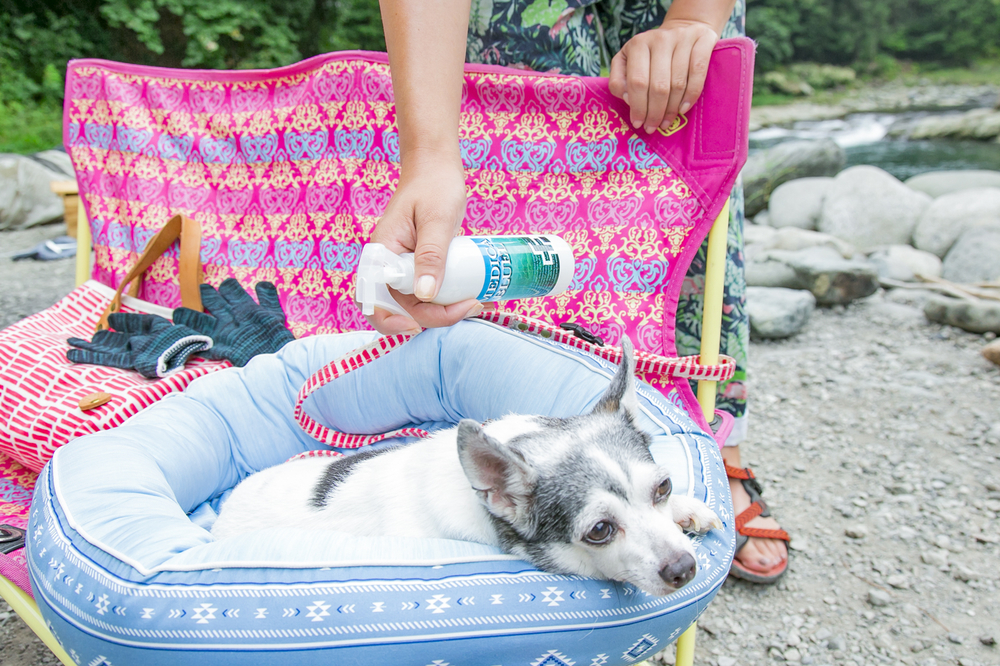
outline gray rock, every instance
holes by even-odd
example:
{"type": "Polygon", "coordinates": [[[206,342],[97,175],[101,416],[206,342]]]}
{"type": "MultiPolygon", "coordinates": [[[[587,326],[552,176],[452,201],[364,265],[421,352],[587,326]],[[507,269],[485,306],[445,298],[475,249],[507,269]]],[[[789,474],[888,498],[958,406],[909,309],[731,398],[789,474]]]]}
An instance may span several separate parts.
{"type": "Polygon", "coordinates": [[[891,245],[875,251],[868,258],[875,268],[880,278],[888,278],[894,280],[907,282],[914,281],[917,275],[928,277],[940,277],[942,273],[942,263],[939,257],[931,253],[916,249],[908,245],[891,245]]]}
{"type": "Polygon", "coordinates": [[[748,261],[745,265],[745,276],[748,287],[798,289],[802,288],[798,275],[792,267],[780,260],[766,256],[759,260],[748,261]]]}
{"type": "Polygon", "coordinates": [[[831,235],[810,230],[793,227],[786,227],[777,230],[771,241],[771,248],[776,249],[795,251],[815,247],[828,247],[835,250],[844,258],[852,258],[856,253],[854,246],[849,243],[831,235]]]}
{"type": "Polygon", "coordinates": [[[918,308],[922,311],[927,301],[938,293],[924,289],[900,289],[891,289],[887,291],[885,296],[886,300],[895,303],[918,308]]]}
{"type": "Polygon", "coordinates": [[[951,325],[970,332],[981,333],[989,332],[1000,333],[1000,301],[972,300],[961,300],[935,295],[928,299],[924,307],[924,313],[928,320],[951,325]]]}
{"type": "Polygon", "coordinates": [[[849,538],[860,539],[866,537],[868,532],[867,527],[862,524],[854,524],[856,525],[851,525],[845,528],[845,533],[849,538]]]}
{"type": "Polygon", "coordinates": [[[953,138],[960,139],[988,140],[1000,135],[1000,111],[988,109],[975,109],[959,114],[925,116],[892,127],[888,133],[892,136],[905,136],[911,139],[953,138]]]}
{"type": "Polygon", "coordinates": [[[807,291],[782,288],[747,287],[747,310],[753,335],[762,338],[785,338],[799,332],[807,323],[816,303],[815,297],[807,291]]]}
{"type": "Polygon", "coordinates": [[[867,600],[872,606],[879,607],[889,606],[892,602],[892,598],[890,594],[882,590],[875,589],[871,589],[868,591],[867,600]]]}
{"type": "Polygon", "coordinates": [[[0,230],[24,229],[56,220],[64,215],[64,207],[61,199],[50,190],[50,183],[55,180],[71,180],[72,177],[53,169],[57,167],[44,164],[24,155],[0,154],[0,230]]]}
{"type": "Polygon", "coordinates": [[[770,216],[769,212],[766,208],[751,219],[754,225],[769,226],[770,224],[770,216]]]}
{"type": "Polygon", "coordinates": [[[963,232],[950,249],[944,259],[942,274],[945,279],[960,283],[973,283],[1000,279],[1000,221],[994,225],[974,227],[963,232]]]}
{"type": "Polygon", "coordinates": [[[791,287],[809,290],[816,298],[817,303],[821,305],[832,305],[845,304],[857,299],[872,295],[878,288],[878,278],[874,268],[866,262],[844,259],[837,251],[827,247],[814,247],[796,251],[771,250],[766,255],[768,259],[783,262],[792,268],[796,274],[796,283],[791,287]]]}
{"type": "Polygon", "coordinates": [[[996,641],[993,635],[986,634],[979,637],[980,643],[986,646],[991,647],[995,645],[996,641]]]}
{"type": "Polygon", "coordinates": [[[744,241],[747,246],[756,245],[760,245],[770,249],[778,231],[772,227],[758,224],[747,225],[744,229],[744,241]]]}
{"type": "Polygon", "coordinates": [[[980,576],[977,572],[960,565],[952,565],[952,576],[957,580],[964,582],[968,582],[978,580],[980,576]]]}
{"type": "Polygon", "coordinates": [[[787,227],[779,229],[750,225],[745,233],[746,245],[745,249],[747,284],[754,286],[797,288],[807,288],[806,284],[801,284],[789,267],[783,263],[783,259],[772,256],[769,250],[780,250],[795,251],[817,247],[825,247],[833,250],[844,258],[852,258],[856,253],[854,247],[848,243],[827,234],[793,227],[787,227]]]}
{"type": "Polygon", "coordinates": [[[948,555],[947,551],[937,549],[921,552],[921,561],[925,564],[936,566],[946,566],[948,559],[948,555]]]}
{"type": "Polygon", "coordinates": [[[775,228],[790,227],[815,230],[820,217],[823,200],[833,179],[829,177],[815,177],[811,178],[802,178],[786,182],[776,188],[771,195],[768,206],[768,223],[775,228]]]}
{"type": "Polygon", "coordinates": [[[1000,188],[991,187],[968,190],[961,192],[943,195],[932,202],[922,214],[913,233],[913,244],[916,248],[930,252],[943,258],[960,235],[969,228],[1000,224],[1000,188]]]}
{"type": "Polygon", "coordinates": [[[879,246],[897,244],[908,244],[919,219],[932,200],[928,195],[909,189],[897,179],[883,170],[872,166],[862,165],[849,168],[839,174],[831,185],[824,200],[818,230],[849,242],[863,250],[875,249],[879,246]]]}
{"type": "Polygon", "coordinates": [[[960,644],[964,643],[964,639],[961,635],[953,633],[947,633],[947,637],[949,641],[955,644],[960,644]]]}
{"type": "Polygon", "coordinates": [[[886,582],[892,587],[898,589],[905,589],[909,588],[909,582],[907,577],[902,574],[894,574],[887,577],[886,582]]]}
{"type": "Polygon", "coordinates": [[[774,189],[783,183],[800,178],[818,176],[833,176],[843,169],[846,162],[846,156],[842,148],[830,139],[820,141],[789,141],[751,155],[742,171],[745,197],[745,211],[747,216],[753,216],[767,207],[769,198],[774,189]]]}
{"type": "Polygon", "coordinates": [[[966,190],[990,187],[1000,188],[1000,171],[984,170],[954,170],[950,171],[936,171],[919,174],[908,179],[903,183],[912,189],[923,192],[935,198],[943,195],[966,190]]]}

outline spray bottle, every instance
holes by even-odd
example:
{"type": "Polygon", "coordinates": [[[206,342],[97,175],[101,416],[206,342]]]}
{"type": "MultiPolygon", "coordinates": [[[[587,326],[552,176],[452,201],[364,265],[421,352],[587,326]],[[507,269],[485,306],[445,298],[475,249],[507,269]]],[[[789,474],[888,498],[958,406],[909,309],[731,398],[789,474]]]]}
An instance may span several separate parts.
{"type": "MultiPolygon", "coordinates": [[[[472,298],[484,302],[558,295],[568,287],[573,278],[575,262],[572,250],[568,243],[558,236],[457,236],[450,244],[442,283],[437,295],[431,302],[441,305],[448,305],[472,298]]],[[[407,315],[406,311],[390,296],[387,285],[404,294],[412,294],[414,285],[414,253],[396,255],[380,243],[365,244],[360,258],[357,277],[356,300],[361,304],[363,314],[370,316],[376,307],[398,314],[407,315]]]]}

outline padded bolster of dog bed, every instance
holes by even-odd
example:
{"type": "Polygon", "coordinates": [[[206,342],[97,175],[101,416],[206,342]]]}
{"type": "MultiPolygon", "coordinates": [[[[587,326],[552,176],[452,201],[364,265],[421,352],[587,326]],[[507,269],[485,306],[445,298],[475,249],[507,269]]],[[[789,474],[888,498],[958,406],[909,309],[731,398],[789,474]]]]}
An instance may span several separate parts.
{"type": "MultiPolygon", "coordinates": [[[[374,332],[308,337],[286,345],[278,354],[258,356],[245,367],[219,371],[194,381],[185,392],[162,400],[115,429],[80,438],[56,452],[47,477],[61,520],[83,538],[73,540],[83,553],[124,578],[171,582],[180,571],[185,582],[196,582],[191,573],[215,567],[348,566],[350,562],[427,561],[432,559],[504,557],[491,547],[459,541],[358,538],[332,532],[306,534],[296,530],[261,531],[218,542],[187,515],[250,475],[305,451],[325,448],[302,431],[292,416],[297,393],[308,378],[327,363],[375,339],[374,332]]],[[[607,389],[615,368],[603,360],[484,322],[469,321],[447,329],[428,330],[387,355],[322,387],[306,402],[306,410],[321,423],[347,433],[380,433],[411,424],[431,430],[452,425],[464,417],[481,421],[514,412],[569,416],[590,410],[607,389]]],[[[693,421],[649,385],[640,384],[640,427],[654,435],[653,456],[671,466],[677,491],[703,495],[701,461],[692,452],[715,446],[693,421]]]]}

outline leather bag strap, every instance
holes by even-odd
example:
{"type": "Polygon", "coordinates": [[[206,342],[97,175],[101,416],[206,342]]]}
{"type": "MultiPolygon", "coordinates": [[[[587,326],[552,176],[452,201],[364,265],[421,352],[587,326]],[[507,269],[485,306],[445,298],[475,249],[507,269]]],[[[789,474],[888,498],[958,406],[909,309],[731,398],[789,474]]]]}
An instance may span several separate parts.
{"type": "Polygon", "coordinates": [[[200,259],[201,229],[198,222],[179,213],[173,217],[150,239],[138,260],[119,285],[114,296],[97,323],[96,330],[107,330],[109,315],[120,311],[122,294],[128,287],[130,296],[137,295],[142,274],[167,251],[174,241],[180,238],[179,279],[181,297],[183,306],[198,311],[203,311],[199,287],[202,281],[202,269],[200,259]]]}

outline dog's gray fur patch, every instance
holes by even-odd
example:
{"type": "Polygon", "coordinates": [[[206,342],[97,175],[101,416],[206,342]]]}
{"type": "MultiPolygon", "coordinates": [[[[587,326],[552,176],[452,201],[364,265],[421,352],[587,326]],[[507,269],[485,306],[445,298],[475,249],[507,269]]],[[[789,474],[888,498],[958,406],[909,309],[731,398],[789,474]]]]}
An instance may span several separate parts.
{"type": "Polygon", "coordinates": [[[311,500],[312,506],[318,509],[326,507],[328,499],[336,487],[344,482],[355,470],[357,465],[364,461],[369,460],[383,453],[390,451],[392,446],[375,449],[368,449],[352,455],[336,459],[329,465],[317,484],[311,500]]]}
{"type": "Polygon", "coordinates": [[[627,500],[628,491],[591,453],[597,450],[616,463],[628,480],[631,465],[653,463],[648,447],[651,441],[649,435],[634,428],[631,418],[624,412],[600,415],[596,409],[594,414],[567,418],[537,417],[545,430],[512,439],[507,445],[514,450],[529,450],[533,447],[542,447],[552,440],[554,431],[568,438],[582,439],[586,431],[585,445],[572,448],[559,458],[542,467],[536,467],[537,475],[526,520],[516,525],[490,514],[504,550],[523,553],[540,568],[550,571],[559,570],[550,553],[554,546],[571,544],[578,536],[573,531],[577,518],[585,507],[594,489],[600,488],[627,500]]]}

